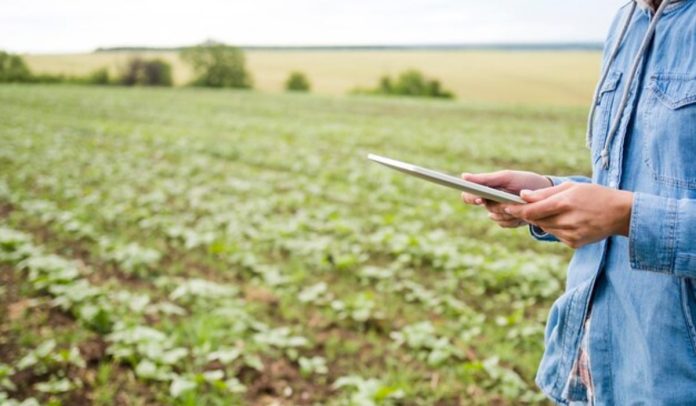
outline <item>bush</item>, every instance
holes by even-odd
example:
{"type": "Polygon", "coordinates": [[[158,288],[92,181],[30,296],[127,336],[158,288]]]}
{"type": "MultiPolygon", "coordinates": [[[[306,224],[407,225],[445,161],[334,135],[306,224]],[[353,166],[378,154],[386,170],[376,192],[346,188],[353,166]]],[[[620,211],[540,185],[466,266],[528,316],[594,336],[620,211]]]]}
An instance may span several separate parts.
{"type": "Polygon", "coordinates": [[[384,76],[380,80],[377,88],[365,91],[358,90],[359,93],[395,95],[422,97],[445,98],[452,98],[455,96],[450,92],[442,89],[442,86],[439,80],[426,78],[420,71],[414,70],[408,70],[403,72],[394,80],[388,76],[384,76]]]}
{"type": "Polygon", "coordinates": [[[309,92],[311,86],[306,76],[301,72],[296,71],[291,73],[288,78],[285,85],[287,91],[309,92]]]}
{"type": "Polygon", "coordinates": [[[40,84],[67,84],[90,85],[106,85],[112,83],[107,68],[102,68],[96,70],[89,74],[84,76],[76,76],[60,74],[34,74],[28,82],[40,84]]]}
{"type": "MultiPolygon", "coordinates": [[[[60,83],[81,84],[107,84],[111,83],[109,74],[107,68],[102,68],[97,70],[86,76],[72,76],[61,74],[51,74],[47,73],[33,74],[24,61],[19,55],[15,55],[0,51],[0,83],[10,83],[8,82],[21,83],[54,84],[60,83]]],[[[167,64],[167,72],[169,83],[171,85],[171,71],[167,64]]],[[[163,71],[161,67],[156,67],[155,70],[163,71]]],[[[157,61],[159,64],[164,62],[157,61]]]]}
{"type": "Polygon", "coordinates": [[[9,82],[28,82],[32,81],[32,75],[24,60],[18,55],[14,55],[0,50],[0,82],[8,83],[9,82]]]}
{"type": "Polygon", "coordinates": [[[251,78],[245,67],[246,62],[244,54],[241,49],[223,44],[207,44],[184,49],[181,53],[181,58],[192,65],[195,74],[195,78],[192,84],[196,86],[216,87],[251,88],[251,78]]]}
{"type": "Polygon", "coordinates": [[[121,84],[129,86],[141,85],[148,86],[172,86],[172,81],[171,66],[166,62],[160,59],[155,59],[147,60],[139,57],[135,57],[130,60],[121,74],[120,81],[121,84]]]}
{"type": "Polygon", "coordinates": [[[103,85],[107,85],[111,83],[109,72],[107,68],[103,67],[94,71],[86,77],[86,83],[88,84],[103,85]]]}
{"type": "Polygon", "coordinates": [[[25,82],[29,83],[46,84],[71,83],[81,83],[79,78],[73,77],[69,77],[65,75],[61,74],[54,74],[42,73],[40,74],[33,74],[30,79],[25,82]]]}

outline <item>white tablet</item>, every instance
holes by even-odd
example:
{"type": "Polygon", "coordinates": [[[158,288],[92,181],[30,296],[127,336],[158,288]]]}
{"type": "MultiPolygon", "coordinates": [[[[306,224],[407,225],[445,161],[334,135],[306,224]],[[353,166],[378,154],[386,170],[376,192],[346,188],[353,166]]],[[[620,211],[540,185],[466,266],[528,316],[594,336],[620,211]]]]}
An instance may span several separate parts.
{"type": "Polygon", "coordinates": [[[367,158],[370,160],[391,168],[425,180],[472,194],[488,200],[504,203],[514,203],[525,204],[526,202],[518,196],[513,194],[489,187],[464,180],[460,178],[417,166],[412,164],[407,163],[373,154],[368,154],[367,158]]]}

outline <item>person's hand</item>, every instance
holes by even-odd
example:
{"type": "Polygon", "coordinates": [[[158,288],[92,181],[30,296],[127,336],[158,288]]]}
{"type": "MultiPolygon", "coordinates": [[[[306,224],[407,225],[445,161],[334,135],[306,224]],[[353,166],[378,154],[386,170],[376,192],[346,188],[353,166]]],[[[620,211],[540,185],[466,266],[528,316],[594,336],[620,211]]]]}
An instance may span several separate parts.
{"type": "MultiPolygon", "coordinates": [[[[534,190],[552,186],[550,180],[544,176],[531,172],[505,170],[491,173],[472,174],[466,173],[462,174],[462,179],[501,190],[518,195],[523,190],[534,190]]],[[[503,228],[512,228],[524,225],[525,221],[508,214],[503,211],[503,205],[496,202],[490,201],[468,193],[462,193],[461,197],[464,203],[475,205],[483,205],[488,210],[490,218],[503,228]]]]}
{"type": "Polygon", "coordinates": [[[594,184],[574,183],[569,183],[534,191],[522,191],[521,196],[529,204],[523,205],[505,204],[503,208],[504,212],[520,220],[533,224],[554,235],[561,241],[572,248],[578,248],[614,235],[628,236],[633,200],[633,192],[617,190],[594,184]]]}

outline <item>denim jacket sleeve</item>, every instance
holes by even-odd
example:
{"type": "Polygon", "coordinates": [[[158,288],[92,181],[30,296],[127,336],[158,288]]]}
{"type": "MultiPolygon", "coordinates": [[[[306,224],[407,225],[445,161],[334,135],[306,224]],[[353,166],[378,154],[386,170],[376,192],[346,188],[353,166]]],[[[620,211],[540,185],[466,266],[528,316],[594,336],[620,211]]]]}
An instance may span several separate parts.
{"type": "MultiPolygon", "coordinates": [[[[553,235],[544,231],[543,229],[537,226],[531,225],[529,227],[530,233],[535,240],[550,242],[558,242],[559,240],[553,235]]],[[[554,187],[562,183],[568,182],[583,183],[591,183],[591,179],[587,177],[581,176],[559,177],[552,176],[548,176],[548,178],[551,182],[554,187]]]]}
{"type": "Polygon", "coordinates": [[[629,252],[630,264],[633,269],[667,273],[677,276],[696,278],[696,200],[668,198],[650,194],[635,192],[634,196],[629,233],[629,252]]]}

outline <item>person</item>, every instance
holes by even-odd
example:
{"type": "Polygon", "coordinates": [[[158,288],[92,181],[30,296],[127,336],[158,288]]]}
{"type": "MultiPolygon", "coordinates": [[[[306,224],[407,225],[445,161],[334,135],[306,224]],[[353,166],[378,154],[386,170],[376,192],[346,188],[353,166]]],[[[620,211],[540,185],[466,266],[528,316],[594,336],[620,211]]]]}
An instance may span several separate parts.
{"type": "Polygon", "coordinates": [[[520,194],[527,205],[496,204],[465,193],[462,197],[465,203],[485,206],[491,219],[506,228],[528,224],[535,239],[557,241],[576,249],[568,269],[566,289],[551,308],[545,333],[545,349],[535,381],[546,395],[559,404],[696,404],[696,0],[632,1],[621,8],[610,29],[604,50],[602,73],[594,96],[588,124],[588,145],[591,151],[593,177],[548,177],[528,172],[508,171],[479,174],[463,174],[464,179],[520,194]]]}

